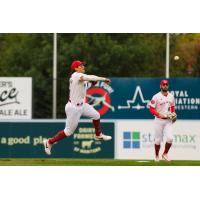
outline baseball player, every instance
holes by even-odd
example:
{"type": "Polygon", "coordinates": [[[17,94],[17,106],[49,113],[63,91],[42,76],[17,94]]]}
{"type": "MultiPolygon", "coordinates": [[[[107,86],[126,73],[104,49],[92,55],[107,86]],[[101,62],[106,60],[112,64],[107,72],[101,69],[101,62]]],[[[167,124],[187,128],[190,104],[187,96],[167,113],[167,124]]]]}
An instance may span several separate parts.
{"type": "Polygon", "coordinates": [[[85,102],[86,96],[86,84],[88,81],[92,82],[103,81],[107,83],[111,83],[110,79],[93,75],[88,75],[84,74],[85,72],[85,62],[84,62],[77,60],[71,64],[71,68],[73,71],[73,73],[70,78],[69,83],[70,83],[69,88],[70,92],[69,93],[69,98],[68,102],[65,106],[65,110],[67,118],[66,121],[65,129],[59,132],[53,137],[43,141],[45,151],[47,155],[51,155],[51,150],[54,143],[59,141],[73,134],[78,125],[79,120],[81,116],[85,116],[88,117],[93,120],[93,122],[95,129],[95,139],[98,140],[102,140],[107,141],[112,139],[113,138],[102,133],[100,125],[100,115],[92,106],[85,102]]]}
{"type": "Polygon", "coordinates": [[[171,161],[168,157],[168,152],[171,146],[173,141],[172,128],[172,124],[176,121],[175,104],[174,98],[173,95],[168,92],[169,86],[168,80],[162,80],[160,83],[160,87],[161,91],[154,95],[151,101],[150,102],[150,110],[151,114],[155,116],[155,120],[154,124],[155,128],[155,161],[158,162],[159,160],[159,156],[160,144],[163,138],[164,133],[166,137],[166,142],[164,151],[162,155],[162,158],[167,161],[171,161]]]}

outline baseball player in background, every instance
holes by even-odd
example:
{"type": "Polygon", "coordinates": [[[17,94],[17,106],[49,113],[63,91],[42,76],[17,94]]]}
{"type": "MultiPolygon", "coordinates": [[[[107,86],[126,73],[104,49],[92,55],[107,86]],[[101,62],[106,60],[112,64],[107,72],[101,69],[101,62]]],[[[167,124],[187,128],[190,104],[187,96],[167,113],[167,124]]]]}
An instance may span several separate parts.
{"type": "Polygon", "coordinates": [[[96,75],[88,75],[84,74],[85,72],[85,62],[84,62],[77,60],[71,64],[71,68],[73,71],[69,81],[69,98],[68,102],[65,106],[66,118],[67,116],[66,122],[65,129],[59,132],[53,137],[43,141],[45,151],[47,155],[51,155],[51,151],[53,144],[73,134],[78,125],[79,120],[81,116],[85,116],[88,117],[93,120],[93,122],[95,129],[95,138],[93,139],[107,141],[112,139],[112,137],[104,134],[102,133],[100,125],[100,115],[92,106],[85,102],[86,98],[86,84],[88,81],[91,82],[103,81],[107,83],[111,83],[111,80],[107,78],[95,76],[96,75]]]}
{"type": "Polygon", "coordinates": [[[163,140],[163,136],[165,133],[166,139],[165,148],[163,154],[162,153],[162,158],[167,161],[171,161],[168,157],[168,152],[172,144],[173,140],[172,129],[172,125],[176,120],[175,105],[174,96],[168,92],[169,87],[169,83],[168,80],[162,80],[160,83],[160,87],[161,91],[154,95],[151,101],[150,102],[150,110],[151,114],[155,116],[154,126],[155,128],[155,161],[158,162],[159,160],[159,154],[161,141],[163,140]]]}

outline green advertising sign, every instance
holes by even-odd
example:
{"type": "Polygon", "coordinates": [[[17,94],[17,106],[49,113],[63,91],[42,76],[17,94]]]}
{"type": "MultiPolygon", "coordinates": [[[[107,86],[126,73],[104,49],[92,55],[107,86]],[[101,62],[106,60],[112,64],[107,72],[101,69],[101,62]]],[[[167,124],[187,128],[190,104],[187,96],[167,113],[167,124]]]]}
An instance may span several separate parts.
{"type": "MultiPolygon", "coordinates": [[[[46,138],[52,137],[56,133],[64,128],[65,124],[64,122],[57,122],[52,120],[47,122],[33,122],[35,121],[27,122],[0,122],[0,158],[44,158],[48,157],[44,152],[42,140],[46,138]]],[[[78,127],[73,135],[59,142],[53,146],[52,151],[52,155],[49,157],[55,158],[114,158],[114,127],[115,127],[113,122],[101,122],[102,129],[104,133],[110,135],[113,139],[110,141],[98,141],[94,140],[95,131],[92,123],[86,122],[80,122],[78,127]]]]}

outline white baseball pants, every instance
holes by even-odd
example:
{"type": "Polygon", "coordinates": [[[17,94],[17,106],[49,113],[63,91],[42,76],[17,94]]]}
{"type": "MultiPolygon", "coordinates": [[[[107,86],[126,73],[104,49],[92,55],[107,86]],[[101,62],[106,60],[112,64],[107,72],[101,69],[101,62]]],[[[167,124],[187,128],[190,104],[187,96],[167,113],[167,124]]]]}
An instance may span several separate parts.
{"type": "Polygon", "coordinates": [[[166,142],[171,143],[173,142],[173,136],[172,132],[173,132],[172,126],[172,122],[171,121],[167,119],[163,119],[155,118],[154,123],[155,139],[155,144],[160,145],[161,141],[162,143],[163,137],[164,135],[166,138],[166,142]]]}
{"type": "Polygon", "coordinates": [[[100,114],[90,105],[87,103],[83,103],[83,104],[78,106],[69,102],[68,102],[65,107],[66,119],[66,123],[64,131],[67,136],[69,136],[73,134],[78,125],[79,121],[79,119],[82,117],[80,116],[84,116],[94,120],[98,120],[100,118],[100,114]]]}

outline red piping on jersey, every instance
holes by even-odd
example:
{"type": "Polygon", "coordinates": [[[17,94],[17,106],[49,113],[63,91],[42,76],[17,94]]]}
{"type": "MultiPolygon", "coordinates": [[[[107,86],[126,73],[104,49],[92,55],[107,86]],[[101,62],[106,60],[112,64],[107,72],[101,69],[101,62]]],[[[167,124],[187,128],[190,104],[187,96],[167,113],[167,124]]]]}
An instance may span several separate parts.
{"type": "Polygon", "coordinates": [[[151,114],[159,118],[159,114],[156,110],[155,108],[150,106],[149,112],[150,110],[151,114]]]}

